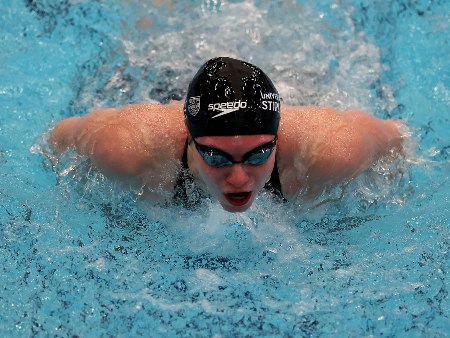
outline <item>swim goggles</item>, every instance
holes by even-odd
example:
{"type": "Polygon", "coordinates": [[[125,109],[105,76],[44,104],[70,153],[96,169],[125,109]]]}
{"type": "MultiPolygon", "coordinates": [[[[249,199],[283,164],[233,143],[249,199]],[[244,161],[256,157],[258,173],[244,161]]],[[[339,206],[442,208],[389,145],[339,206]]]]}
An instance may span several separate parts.
{"type": "Polygon", "coordinates": [[[218,149],[212,147],[199,144],[193,139],[195,145],[197,150],[205,162],[210,166],[215,168],[219,168],[224,166],[228,166],[240,163],[246,165],[256,166],[264,164],[269,158],[273,151],[276,144],[277,138],[276,136],[273,140],[258,147],[244,154],[241,161],[234,161],[231,155],[218,149]]]}

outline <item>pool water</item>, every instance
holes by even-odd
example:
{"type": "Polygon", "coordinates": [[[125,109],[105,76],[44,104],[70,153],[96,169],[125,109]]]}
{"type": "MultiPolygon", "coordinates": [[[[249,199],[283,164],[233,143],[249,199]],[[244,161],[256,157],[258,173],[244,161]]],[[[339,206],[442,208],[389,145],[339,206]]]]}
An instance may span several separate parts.
{"type": "MultiPolygon", "coordinates": [[[[182,2],[160,1],[3,1],[0,22],[0,226],[2,273],[0,279],[0,335],[6,337],[50,336],[209,336],[359,337],[364,336],[431,337],[450,336],[449,272],[450,268],[449,153],[449,51],[449,1],[325,1],[313,4],[307,1],[202,1],[182,2]],[[224,212],[216,202],[205,200],[201,210],[191,211],[176,207],[164,208],[139,201],[134,192],[96,172],[85,159],[69,153],[58,161],[48,153],[45,138],[50,127],[63,118],[84,114],[93,107],[119,106],[134,102],[181,99],[194,72],[205,60],[218,55],[235,56],[256,64],[269,73],[287,104],[330,105],[340,109],[361,108],[379,117],[403,120],[409,127],[406,158],[382,160],[343,191],[343,198],[315,207],[298,201],[281,205],[263,193],[248,212],[236,215],[224,212]]],[[[340,196],[339,186],[321,199],[340,196]]]]}

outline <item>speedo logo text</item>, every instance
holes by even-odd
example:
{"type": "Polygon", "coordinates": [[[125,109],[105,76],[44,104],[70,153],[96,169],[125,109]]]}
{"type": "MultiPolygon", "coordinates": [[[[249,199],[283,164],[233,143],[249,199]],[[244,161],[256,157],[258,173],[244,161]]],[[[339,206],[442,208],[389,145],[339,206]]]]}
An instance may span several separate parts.
{"type": "Polygon", "coordinates": [[[213,118],[214,118],[228,114],[237,110],[246,108],[247,106],[247,102],[245,101],[237,100],[239,101],[229,102],[217,103],[209,104],[208,106],[208,110],[215,111],[219,111],[220,113],[212,117],[213,118]]]}

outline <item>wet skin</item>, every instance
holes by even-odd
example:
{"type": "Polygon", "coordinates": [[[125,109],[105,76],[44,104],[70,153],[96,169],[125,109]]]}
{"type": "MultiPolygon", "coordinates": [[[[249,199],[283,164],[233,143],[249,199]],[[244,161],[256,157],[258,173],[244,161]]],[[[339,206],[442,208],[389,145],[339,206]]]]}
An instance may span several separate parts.
{"type": "MultiPolygon", "coordinates": [[[[67,149],[72,148],[80,154],[89,157],[97,168],[107,175],[124,181],[137,188],[145,187],[145,199],[161,201],[171,196],[178,177],[186,139],[189,135],[183,116],[183,105],[177,101],[166,105],[144,103],[132,105],[121,108],[101,109],[81,117],[72,117],[59,122],[52,131],[49,142],[58,157],[67,149]]],[[[326,188],[353,179],[383,156],[401,154],[404,135],[395,121],[381,120],[361,111],[341,112],[329,107],[298,107],[283,105],[276,149],[277,165],[283,196],[289,201],[297,198],[314,200],[326,188]]],[[[192,142],[188,148],[189,170],[203,187],[215,196],[226,210],[238,212],[247,210],[270,176],[276,155],[272,153],[267,163],[256,167],[238,164],[228,167],[212,168],[207,165],[192,142]],[[230,193],[241,193],[241,195],[226,195],[230,193]]],[[[252,136],[204,137],[195,138],[198,143],[216,148],[230,154],[234,161],[240,161],[245,153],[273,139],[273,134],[252,136]]]]}
{"type": "MultiPolygon", "coordinates": [[[[213,196],[215,196],[225,210],[231,212],[242,212],[248,209],[252,204],[259,192],[269,180],[274,166],[276,148],[265,163],[255,166],[237,163],[232,165],[216,168],[209,166],[200,155],[192,142],[189,148],[192,160],[190,164],[191,169],[196,177],[202,181],[213,196]]],[[[236,161],[241,161],[244,154],[274,139],[274,135],[242,135],[240,136],[206,136],[196,138],[196,142],[200,144],[218,149],[229,154],[236,161]]]]}

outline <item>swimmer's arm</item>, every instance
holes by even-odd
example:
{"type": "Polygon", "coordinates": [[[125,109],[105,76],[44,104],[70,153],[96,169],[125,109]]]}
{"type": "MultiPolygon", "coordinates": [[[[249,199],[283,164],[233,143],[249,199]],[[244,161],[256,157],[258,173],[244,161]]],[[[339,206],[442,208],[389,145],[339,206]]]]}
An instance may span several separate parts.
{"type": "Polygon", "coordinates": [[[342,120],[341,124],[330,130],[329,140],[324,141],[322,148],[319,146],[319,151],[317,160],[313,163],[309,169],[311,178],[313,184],[319,184],[320,181],[330,184],[335,184],[356,177],[375,163],[380,158],[392,152],[398,152],[401,148],[402,137],[397,125],[394,121],[379,119],[361,111],[349,111],[343,113],[335,112],[341,116],[342,120]]]}
{"type": "Polygon", "coordinates": [[[178,105],[174,104],[165,105],[151,104],[138,104],[116,109],[100,109],[82,117],[73,117],[59,122],[52,131],[49,140],[50,145],[59,153],[71,148],[82,155],[89,156],[96,167],[107,174],[122,177],[133,177],[145,174],[149,171],[159,174],[163,166],[170,167],[181,151],[175,146],[176,142],[183,144],[184,126],[182,116],[182,111],[178,105]],[[175,125],[179,119],[179,126],[175,125]],[[162,141],[167,138],[166,144],[162,141]]]}
{"type": "Polygon", "coordinates": [[[50,135],[49,144],[60,153],[67,149],[71,148],[81,155],[87,156],[91,159],[95,166],[106,173],[121,176],[130,176],[137,175],[142,172],[143,163],[145,160],[145,153],[142,148],[142,142],[136,138],[129,123],[125,117],[120,117],[120,110],[110,109],[100,109],[82,117],[73,117],[62,121],[57,124],[50,135]],[[130,145],[134,139],[135,138],[133,147],[135,151],[131,151],[130,145]]]}
{"type": "Polygon", "coordinates": [[[294,130],[289,132],[286,149],[291,153],[301,157],[302,166],[298,166],[299,161],[294,158],[291,160],[298,164],[292,167],[286,166],[287,183],[283,191],[288,197],[297,195],[300,189],[304,190],[306,195],[313,198],[322,192],[325,187],[334,185],[356,177],[373,164],[384,155],[401,151],[402,138],[397,124],[393,121],[379,119],[360,111],[339,112],[331,108],[303,108],[293,114],[287,113],[287,120],[301,116],[304,123],[299,128],[287,128],[294,130]]]}

